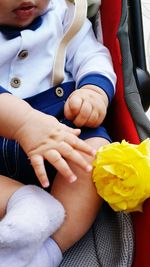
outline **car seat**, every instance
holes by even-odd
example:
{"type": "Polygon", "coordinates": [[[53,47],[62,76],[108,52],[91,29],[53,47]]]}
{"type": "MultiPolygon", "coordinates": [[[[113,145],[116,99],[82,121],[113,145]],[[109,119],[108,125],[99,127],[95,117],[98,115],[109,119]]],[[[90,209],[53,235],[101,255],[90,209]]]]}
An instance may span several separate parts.
{"type": "MultiPolygon", "coordinates": [[[[139,41],[135,33],[135,28],[139,27],[138,22],[140,23],[140,32],[142,33],[141,13],[139,9],[137,18],[132,19],[136,7],[140,8],[140,1],[114,0],[102,0],[101,9],[91,20],[92,20],[96,34],[98,34],[99,17],[101,12],[101,16],[104,43],[109,49],[111,54],[117,76],[117,83],[116,94],[110,108],[105,122],[113,141],[120,141],[124,139],[129,142],[137,144],[141,141],[150,136],[150,122],[144,112],[150,104],[150,80],[149,75],[146,69],[146,64],[141,64],[144,59],[144,51],[143,40],[137,30],[139,37],[139,41]],[[139,51],[137,48],[137,42],[139,42],[139,51]]],[[[104,202],[100,213],[97,217],[95,222],[86,235],[69,250],[65,253],[63,261],[60,266],[63,267],[142,267],[150,267],[150,199],[144,203],[143,213],[136,212],[131,214],[127,214],[123,212],[115,212],[104,202]]]]}
{"type": "MultiPolygon", "coordinates": [[[[121,141],[123,138],[132,143],[138,144],[138,143],[146,138],[150,137],[150,122],[145,114],[145,112],[150,105],[150,77],[147,70],[146,65],[144,49],[143,34],[142,24],[141,5],[139,0],[134,1],[120,0],[111,1],[103,0],[101,10],[102,8],[102,18],[104,42],[110,49],[118,79],[117,88],[117,92],[111,108],[111,115],[108,119],[110,127],[111,136],[116,140],[121,141]],[[109,26],[109,25],[111,25],[111,30],[109,26]],[[112,122],[110,126],[110,121],[112,122]]],[[[150,266],[150,206],[150,200],[147,200],[144,204],[143,213],[138,212],[132,213],[132,219],[135,241],[132,267],[146,267],[150,266]]]]}

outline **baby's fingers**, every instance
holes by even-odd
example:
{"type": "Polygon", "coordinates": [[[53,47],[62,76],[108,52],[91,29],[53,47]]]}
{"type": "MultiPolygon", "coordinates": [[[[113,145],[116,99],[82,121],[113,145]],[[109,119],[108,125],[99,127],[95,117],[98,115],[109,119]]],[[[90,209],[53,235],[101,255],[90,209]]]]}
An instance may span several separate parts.
{"type": "Polygon", "coordinates": [[[67,134],[67,132],[72,134],[76,136],[79,136],[81,132],[81,130],[77,128],[72,128],[64,124],[61,124],[61,126],[63,129],[63,131],[64,129],[67,134]]]}
{"type": "Polygon", "coordinates": [[[89,102],[85,101],[83,101],[82,106],[79,113],[75,118],[73,121],[73,122],[77,127],[81,127],[85,125],[86,125],[86,123],[91,115],[92,111],[92,106],[89,102]]]}
{"type": "Polygon", "coordinates": [[[45,159],[55,167],[59,173],[61,173],[68,181],[69,182],[74,182],[77,178],[76,176],[71,169],[65,160],[66,159],[63,159],[60,153],[56,150],[51,150],[47,151],[47,152],[45,156],[45,159]]]}
{"type": "Polygon", "coordinates": [[[64,142],[61,142],[59,146],[59,152],[64,158],[73,162],[79,166],[84,170],[88,172],[92,170],[92,167],[85,159],[81,154],[82,153],[80,153],[68,144],[64,142]]]}
{"type": "Polygon", "coordinates": [[[33,168],[38,179],[43,187],[45,188],[49,186],[49,182],[45,168],[44,163],[43,157],[39,155],[32,155],[30,158],[31,164],[33,168]]]}
{"type": "Polygon", "coordinates": [[[96,153],[95,148],[94,150],[91,146],[81,139],[75,136],[69,135],[70,134],[66,135],[65,139],[64,141],[70,145],[72,147],[77,150],[85,153],[91,156],[95,156],[96,153]]]}
{"type": "Polygon", "coordinates": [[[68,99],[65,104],[64,108],[64,112],[65,116],[68,120],[73,120],[76,115],[77,117],[77,115],[79,112],[82,105],[82,98],[79,96],[73,93],[68,99]]]}

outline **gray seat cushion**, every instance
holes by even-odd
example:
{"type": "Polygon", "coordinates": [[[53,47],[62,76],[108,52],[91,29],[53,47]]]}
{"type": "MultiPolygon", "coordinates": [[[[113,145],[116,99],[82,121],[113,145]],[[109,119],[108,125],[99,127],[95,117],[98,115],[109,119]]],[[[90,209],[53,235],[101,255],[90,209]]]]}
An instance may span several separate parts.
{"type": "Polygon", "coordinates": [[[105,202],[95,222],[87,234],[77,243],[69,250],[65,253],[63,261],[60,266],[63,267],[124,267],[128,267],[132,265],[133,254],[134,246],[134,239],[132,223],[130,215],[122,212],[115,213],[105,202]]]}

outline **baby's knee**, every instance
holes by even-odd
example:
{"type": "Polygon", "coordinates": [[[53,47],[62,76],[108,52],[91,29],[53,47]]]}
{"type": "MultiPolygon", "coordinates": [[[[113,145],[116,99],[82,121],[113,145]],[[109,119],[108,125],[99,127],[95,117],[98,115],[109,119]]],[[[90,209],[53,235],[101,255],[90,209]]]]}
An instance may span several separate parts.
{"type": "Polygon", "coordinates": [[[0,223],[0,245],[4,244],[11,244],[12,242],[16,242],[16,245],[23,245],[33,243],[37,243],[42,242],[55,232],[61,225],[64,221],[65,213],[64,209],[61,203],[52,196],[40,188],[33,186],[28,186],[21,190],[15,195],[15,193],[13,197],[10,201],[8,205],[7,213],[3,219],[0,223]]]}

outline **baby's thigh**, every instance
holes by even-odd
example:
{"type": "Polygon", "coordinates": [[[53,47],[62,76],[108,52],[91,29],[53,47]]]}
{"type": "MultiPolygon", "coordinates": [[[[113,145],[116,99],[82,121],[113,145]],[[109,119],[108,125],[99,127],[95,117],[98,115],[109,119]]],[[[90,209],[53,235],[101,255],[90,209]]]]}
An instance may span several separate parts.
{"type": "MultiPolygon", "coordinates": [[[[93,182],[92,179],[92,172],[86,172],[74,163],[70,161],[68,161],[68,163],[75,174],[76,174],[77,178],[76,182],[72,183],[70,183],[63,177],[58,172],[54,180],[52,188],[52,192],[56,197],[57,195],[57,194],[64,198],[68,198],[66,197],[71,194],[71,196],[79,194],[76,192],[82,192],[82,196],[84,196],[83,192],[88,192],[88,196],[97,194],[96,193],[95,187],[93,182]],[[64,193],[65,191],[65,195],[64,193]]],[[[86,142],[91,145],[91,146],[97,150],[102,146],[109,144],[109,141],[103,138],[99,137],[93,137],[85,140],[85,142],[86,142]]],[[[84,157],[91,163],[94,161],[94,157],[85,155],[84,153],[84,157]]]]}
{"type": "MultiPolygon", "coordinates": [[[[98,211],[101,206],[103,201],[97,193],[95,185],[92,178],[92,172],[86,172],[79,167],[75,164],[68,160],[68,163],[73,171],[77,175],[77,179],[74,183],[70,183],[63,178],[58,172],[54,180],[52,188],[52,193],[63,205],[66,211],[66,214],[70,216],[67,217],[68,228],[69,227],[74,230],[77,226],[75,221],[80,221],[80,238],[85,230],[89,229],[89,228],[96,216],[98,211]]],[[[85,140],[88,144],[93,146],[96,150],[105,145],[109,144],[109,141],[103,138],[99,137],[93,137],[85,140]]],[[[89,157],[86,155],[84,155],[88,161],[92,163],[95,157],[89,157]]]]}
{"type": "Polygon", "coordinates": [[[86,142],[91,146],[97,150],[101,147],[106,145],[110,143],[107,139],[100,137],[91,137],[93,138],[89,138],[84,141],[86,142]]]}
{"type": "MultiPolygon", "coordinates": [[[[105,139],[102,137],[94,137],[90,138],[83,140],[87,143],[93,148],[97,151],[100,147],[107,145],[110,143],[107,139],[105,139]]],[[[84,156],[89,163],[92,163],[95,157],[89,156],[84,154],[84,156]]]]}

